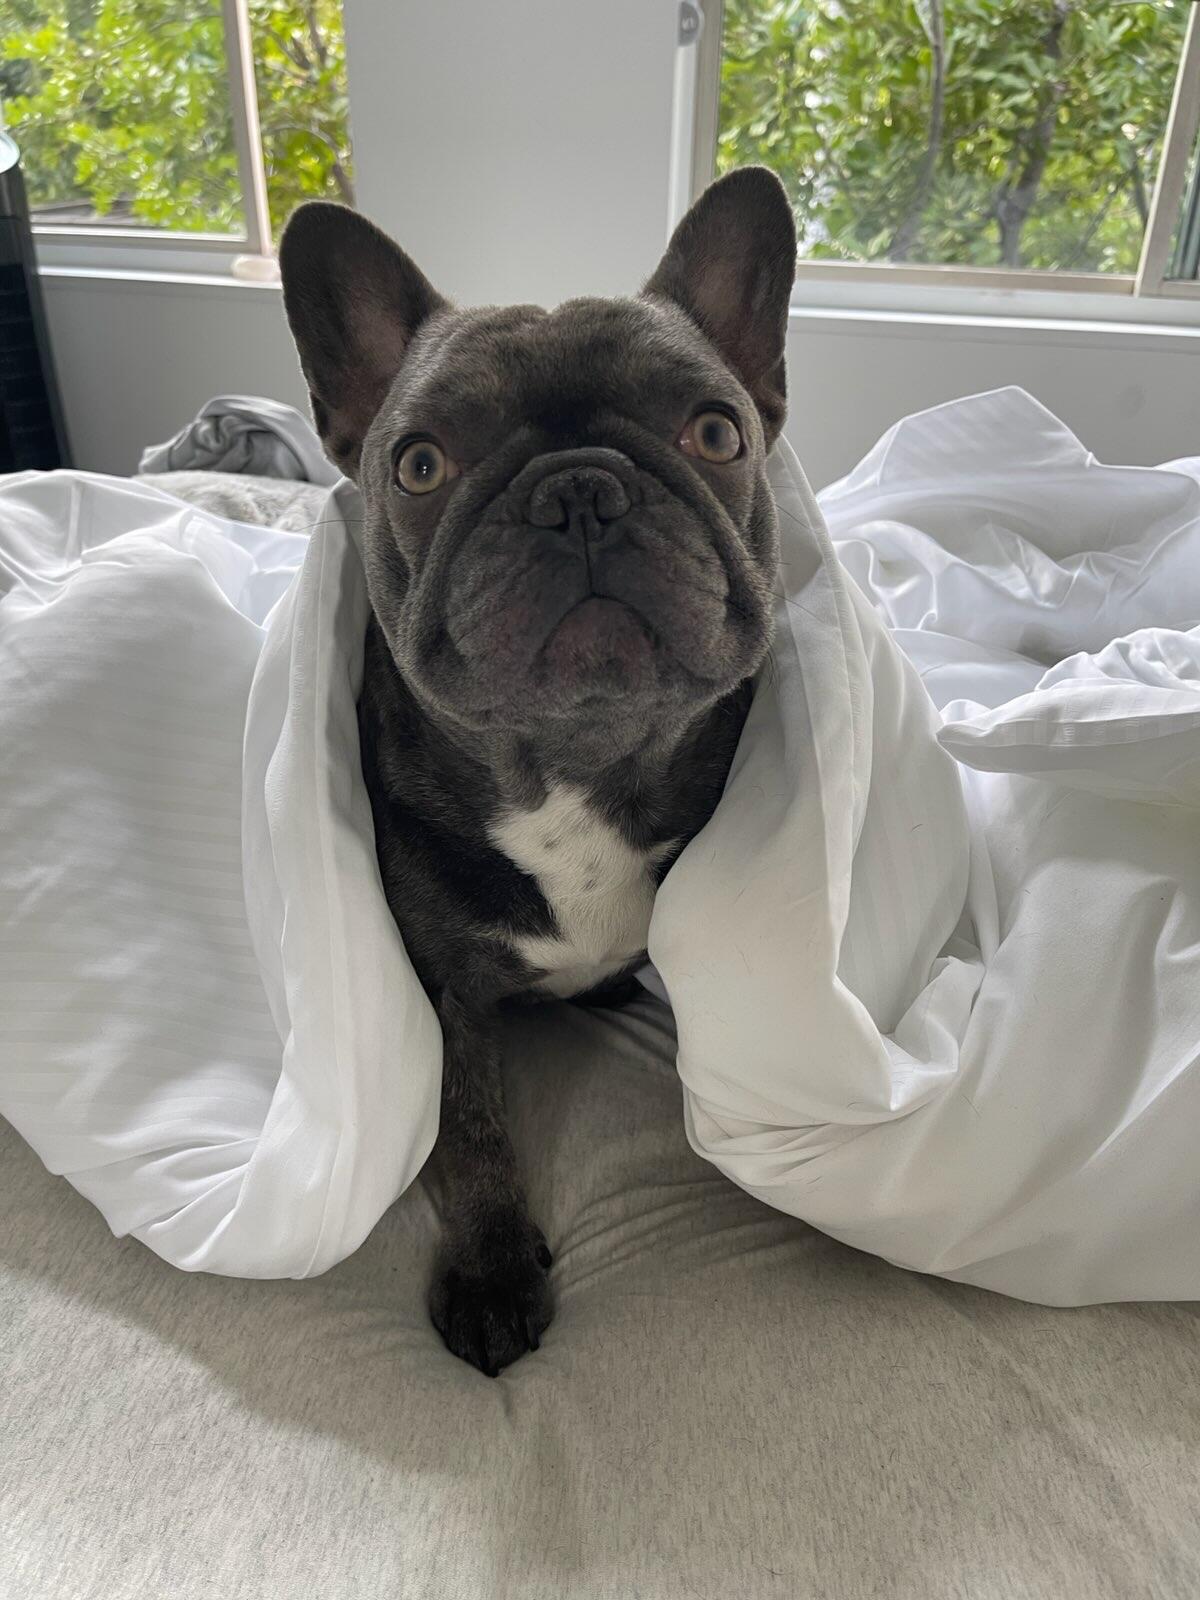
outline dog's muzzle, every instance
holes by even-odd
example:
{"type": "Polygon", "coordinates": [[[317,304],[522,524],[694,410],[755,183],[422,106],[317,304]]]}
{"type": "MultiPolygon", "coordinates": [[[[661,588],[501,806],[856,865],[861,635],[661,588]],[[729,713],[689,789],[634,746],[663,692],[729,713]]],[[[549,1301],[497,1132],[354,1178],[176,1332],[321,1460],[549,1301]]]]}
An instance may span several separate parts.
{"type": "Polygon", "coordinates": [[[546,453],[530,460],[514,480],[510,490],[511,502],[529,527],[560,533],[569,541],[592,545],[602,543],[609,531],[627,515],[640,497],[636,485],[636,473],[631,462],[617,450],[594,448],[546,453]]]}
{"type": "Polygon", "coordinates": [[[535,483],[528,497],[526,515],[530,524],[536,527],[560,532],[588,543],[600,543],[610,525],[630,511],[631,501],[625,486],[613,472],[596,465],[574,465],[550,471],[535,483]]]}

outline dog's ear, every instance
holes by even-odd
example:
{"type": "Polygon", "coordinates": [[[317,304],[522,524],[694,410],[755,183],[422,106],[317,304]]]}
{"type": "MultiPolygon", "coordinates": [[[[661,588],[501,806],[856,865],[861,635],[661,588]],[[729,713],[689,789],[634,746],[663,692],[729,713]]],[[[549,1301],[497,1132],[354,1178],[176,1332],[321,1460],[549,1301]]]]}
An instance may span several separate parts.
{"type": "Polygon", "coordinates": [[[782,182],[765,167],[739,168],[710,186],[680,222],[657,269],[642,292],[671,299],[689,314],[750,392],[761,414],[769,448],[783,423],[786,406],[785,347],[789,301],[795,275],[796,235],[793,214],[782,182]]]}
{"type": "Polygon", "coordinates": [[[430,315],[447,305],[405,253],[375,225],[345,206],[319,201],[302,204],[290,217],[280,242],[279,259],[285,308],[311,398],[314,420],[330,458],[349,476],[356,477],[363,438],[384,400],[415,332],[430,315]]]}

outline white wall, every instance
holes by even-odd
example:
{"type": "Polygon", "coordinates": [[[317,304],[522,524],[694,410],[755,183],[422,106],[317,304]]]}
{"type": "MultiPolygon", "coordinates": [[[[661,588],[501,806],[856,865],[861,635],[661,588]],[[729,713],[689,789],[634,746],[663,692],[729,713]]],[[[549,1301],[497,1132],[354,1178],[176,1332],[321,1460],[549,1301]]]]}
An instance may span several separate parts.
{"type": "Polygon", "coordinates": [[[649,274],[666,241],[677,0],[344,0],[358,198],[362,208],[395,235],[445,294],[468,303],[524,301],[550,305],[573,295],[626,293],[649,274]]]}
{"type": "MultiPolygon", "coordinates": [[[[1060,329],[974,328],[887,319],[869,320],[820,313],[794,316],[789,344],[791,407],[787,432],[818,487],[847,471],[890,423],[905,414],[975,390],[1019,382],[1066,420],[1100,458],[1116,462],[1150,463],[1200,451],[1200,335],[1155,336],[1143,329],[1073,335],[1060,329]]],[[[163,284],[56,277],[42,280],[76,464],[96,471],[133,472],[141,446],[168,437],[214,393],[264,393],[305,408],[304,390],[276,289],[163,284]]]]}
{"type": "Polygon", "coordinates": [[[85,277],[42,273],[42,287],[74,464],[87,469],[124,474],[135,470],[142,446],[167,438],[192,417],[207,398],[223,393],[259,393],[304,407],[306,393],[284,318],[279,289],[263,286],[85,277]]]}
{"type": "Polygon", "coordinates": [[[847,472],[889,425],[902,416],[963,395],[1010,384],[1023,386],[1064,421],[1101,460],[1125,464],[1150,464],[1200,453],[1200,330],[1129,328],[1112,325],[1083,328],[964,319],[917,319],[794,312],[788,346],[790,409],[786,431],[816,488],[847,472]]]}
{"type": "MultiPolygon", "coordinates": [[[[353,129],[361,206],[395,234],[445,292],[466,302],[517,299],[550,303],[579,293],[618,293],[635,288],[653,268],[667,234],[669,143],[676,0],[345,0],[353,129]]],[[[795,316],[789,346],[791,402],[790,436],[818,487],[846,470],[890,423],[909,411],[1004,383],[1020,383],[1055,410],[1102,459],[1144,463],[1200,452],[1200,333],[1095,325],[1069,329],[994,321],[815,312],[795,316]]],[[[216,392],[260,392],[303,405],[303,390],[275,288],[244,285],[114,280],[56,275],[45,277],[47,308],[77,464],[98,470],[129,472],[142,445],[168,436],[216,392]]]]}

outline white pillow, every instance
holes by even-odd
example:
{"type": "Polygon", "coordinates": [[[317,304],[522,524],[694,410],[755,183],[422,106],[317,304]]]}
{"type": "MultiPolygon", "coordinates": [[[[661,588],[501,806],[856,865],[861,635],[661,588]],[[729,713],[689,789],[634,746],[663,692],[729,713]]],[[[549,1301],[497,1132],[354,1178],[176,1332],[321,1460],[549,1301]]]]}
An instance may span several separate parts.
{"type": "Polygon", "coordinates": [[[948,704],[939,741],[956,759],[978,770],[1022,774],[1116,798],[1192,806],[1200,804],[1200,629],[1185,632],[1153,628],[1134,631],[1097,652],[1076,654],[1046,673],[1036,689],[994,709],[980,710],[962,702],[948,704]]]}

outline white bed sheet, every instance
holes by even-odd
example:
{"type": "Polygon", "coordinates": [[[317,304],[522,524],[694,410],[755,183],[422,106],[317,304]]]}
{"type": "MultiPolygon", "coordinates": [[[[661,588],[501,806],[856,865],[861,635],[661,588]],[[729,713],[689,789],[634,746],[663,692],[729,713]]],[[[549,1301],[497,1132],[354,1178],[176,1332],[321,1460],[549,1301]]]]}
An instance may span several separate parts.
{"type": "MultiPolygon", "coordinates": [[[[666,880],[655,910],[650,947],[676,1014],[686,1127],[693,1146],[752,1194],[898,1263],[1049,1302],[1200,1297],[1200,1204],[1190,1137],[1200,1111],[1200,829],[1194,806],[1200,491],[1194,468],[1103,468],[1030,397],[1008,389],[906,419],[823,502],[841,565],[793,456],[781,446],[771,469],[785,537],[776,638],[721,807],[666,880]]],[[[245,1275],[307,1276],[349,1253],[422,1164],[436,1129],[438,1031],[381,899],[352,717],[366,600],[340,485],[311,541],[238,527],[144,488],[78,473],[0,484],[0,982],[0,1109],[108,1218],[181,1266],[245,1275]]]]}
{"type": "MultiPolygon", "coordinates": [[[[874,1011],[885,1041],[918,1020],[933,1032],[913,1050],[920,1065],[946,1067],[935,1092],[914,1096],[904,1062],[864,1100],[841,1047],[799,1069],[798,1046],[814,1043],[807,1010],[776,1038],[777,1009],[759,997],[758,1028],[742,1025],[717,1053],[679,1029],[692,1144],[751,1192],[893,1262],[1049,1303],[1200,1296],[1200,1191],[1189,1146],[1200,1114],[1200,819],[1196,814],[1196,686],[1200,676],[1200,463],[1153,469],[1103,467],[1030,396],[1011,388],[953,403],[898,423],[852,474],[820,497],[836,550],[950,719],[940,743],[985,770],[961,769],[972,839],[965,919],[945,953],[978,968],[979,988],[956,1016],[929,983],[903,1017],[874,1011]],[[769,1082],[773,1100],[750,1092],[769,1082]]],[[[891,884],[858,843],[829,870],[864,907],[842,930],[838,973],[867,946],[878,963],[914,937],[898,912],[917,903],[894,883],[928,827],[945,828],[895,798],[922,752],[876,723],[870,791],[890,833],[891,884]]],[[[796,854],[792,844],[765,862],[772,955],[782,972],[803,973],[809,952],[795,933],[810,922],[779,892],[796,854]]],[[[799,640],[819,765],[838,768],[846,723],[836,695],[823,686],[824,655],[799,640]]],[[[721,1002],[738,985],[737,962],[714,932],[699,951],[721,1002]]],[[[719,929],[736,908],[705,901],[711,922],[693,926],[719,929]]]]}

